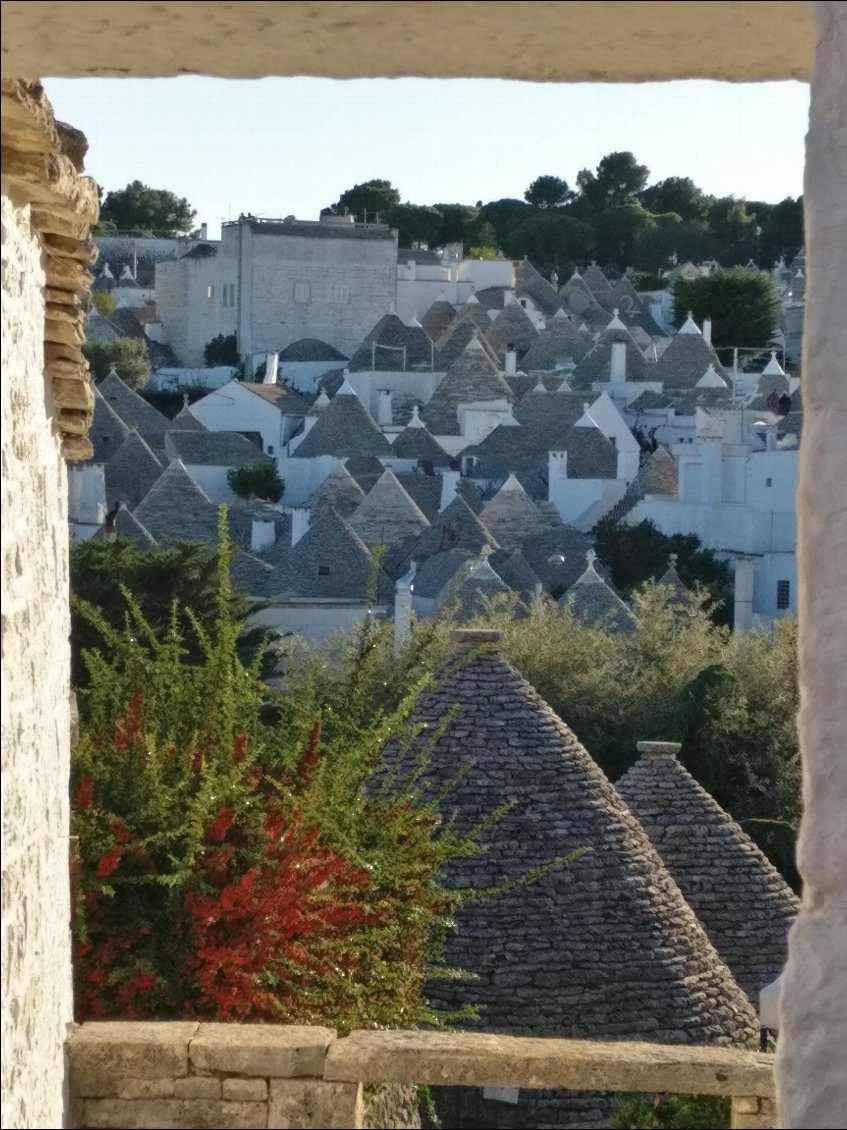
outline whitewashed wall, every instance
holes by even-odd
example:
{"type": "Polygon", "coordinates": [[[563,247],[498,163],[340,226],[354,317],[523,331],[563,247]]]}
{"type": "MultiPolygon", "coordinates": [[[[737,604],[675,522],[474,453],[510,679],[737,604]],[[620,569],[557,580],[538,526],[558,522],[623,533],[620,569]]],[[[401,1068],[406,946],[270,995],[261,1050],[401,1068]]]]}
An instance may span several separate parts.
{"type": "Polygon", "coordinates": [[[232,381],[195,402],[190,408],[191,413],[210,431],[260,432],[265,453],[277,456],[282,448],[284,418],[277,408],[246,388],[239,381],[232,381]]]}
{"type": "Polygon", "coordinates": [[[29,230],[29,209],[17,210],[4,193],[2,200],[2,330],[3,348],[2,415],[2,610],[2,815],[3,898],[2,1125],[10,1130],[63,1126],[65,1071],[63,1046],[72,1011],[69,877],[69,681],[70,677],[67,498],[65,467],[49,419],[51,409],[42,378],[44,319],[40,250],[29,230]]]}
{"type": "Polygon", "coordinates": [[[204,348],[208,342],[222,332],[230,332],[222,327],[221,306],[222,300],[217,257],[205,257],[163,261],[156,264],[156,291],[159,319],[167,342],[183,365],[198,368],[205,365],[204,348]]]}

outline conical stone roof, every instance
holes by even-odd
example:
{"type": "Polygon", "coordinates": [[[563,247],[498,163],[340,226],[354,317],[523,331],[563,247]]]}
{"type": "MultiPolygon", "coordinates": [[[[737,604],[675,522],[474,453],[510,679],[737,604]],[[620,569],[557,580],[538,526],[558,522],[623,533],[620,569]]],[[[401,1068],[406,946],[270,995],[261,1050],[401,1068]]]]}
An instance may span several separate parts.
{"type": "Polygon", "coordinates": [[[645,494],[655,494],[676,495],[678,488],[678,469],[675,459],[666,448],[660,446],[648,456],[639,472],[638,479],[645,494]]]}
{"type": "Polygon", "coordinates": [[[724,382],[724,388],[729,386],[730,378],[710,343],[706,341],[690,318],[672,339],[651,371],[650,380],[662,381],[665,389],[694,389],[711,365],[716,375],[724,382]]]}
{"type": "MultiPolygon", "coordinates": [[[[589,849],[581,858],[533,883],[490,898],[468,901],[457,914],[457,932],[447,941],[446,962],[477,975],[472,982],[440,982],[430,987],[430,1000],[444,1008],[481,1005],[483,1030],[521,1035],[606,1039],[628,1038],[673,1043],[727,1043],[747,1041],[757,1033],[756,1017],[637,821],[573,733],[511,665],[488,646],[472,646],[457,666],[448,664],[436,689],[420,706],[414,719],[432,732],[455,712],[442,735],[429,748],[424,782],[434,794],[453,782],[439,803],[444,819],[454,818],[458,829],[467,832],[508,799],[513,808],[482,835],[480,854],[450,864],[443,879],[451,887],[487,889],[514,881],[577,850],[589,849]]],[[[441,1096],[443,1125],[585,1127],[607,1125],[608,1103],[604,1096],[521,1092],[519,1110],[507,1110],[508,1122],[497,1120],[498,1110],[489,1109],[486,1123],[463,1118],[478,1102],[473,1093],[458,1089],[441,1096]]],[[[414,747],[406,756],[411,767],[420,752],[414,747]]]]}
{"type": "Polygon", "coordinates": [[[547,529],[549,525],[534,502],[529,497],[513,474],[510,474],[506,481],[494,497],[485,506],[480,515],[480,519],[496,538],[501,546],[508,549],[514,549],[520,547],[526,539],[547,529]]]}
{"type": "MultiPolygon", "coordinates": [[[[144,550],[155,548],[157,543],[149,532],[126,507],[122,506],[119,510],[115,520],[115,537],[134,542],[139,549],[144,550]]],[[[106,540],[105,530],[101,528],[94,536],[94,540],[106,540]]]]}
{"type": "MultiPolygon", "coordinates": [[[[323,508],[315,518],[308,530],[290,550],[281,569],[280,591],[305,597],[365,600],[373,568],[373,559],[371,553],[349,524],[330,508],[323,508]]],[[[380,577],[380,590],[386,589],[385,578],[380,577]]]]}
{"type": "Polygon", "coordinates": [[[315,516],[324,506],[333,509],[343,518],[349,518],[364,500],[366,494],[343,465],[339,464],[330,473],[311,498],[311,508],[315,516]]]}
{"type": "Polygon", "coordinates": [[[457,313],[455,307],[445,299],[440,299],[431,305],[421,320],[422,327],[432,341],[437,342],[455,318],[457,313]]]}
{"type": "Polygon", "coordinates": [[[570,360],[577,364],[589,350],[591,343],[587,335],[579,333],[566,318],[554,318],[548,322],[522,359],[522,365],[527,371],[538,370],[548,371],[560,369],[570,360]]]}
{"type": "Polygon", "coordinates": [[[479,518],[469,507],[462,496],[458,494],[451,502],[432,522],[428,529],[423,530],[411,553],[411,557],[418,562],[439,553],[452,549],[462,549],[478,553],[487,545],[494,549],[500,548],[496,539],[479,518]]]}
{"type": "Polygon", "coordinates": [[[668,568],[659,580],[658,584],[671,590],[673,595],[672,600],[676,603],[683,604],[687,604],[690,596],[689,592],[679,576],[676,566],[677,558],[677,554],[671,554],[669,558],[669,563],[668,568]]]}
{"type": "Polygon", "coordinates": [[[622,634],[631,634],[635,629],[635,620],[629,608],[611,588],[596,569],[595,564],[596,554],[592,549],[586,553],[587,567],[577,581],[559,598],[558,605],[569,610],[576,620],[587,627],[601,628],[607,631],[622,634]]]}
{"type": "Polygon", "coordinates": [[[171,422],[171,429],[176,430],[189,430],[205,432],[207,429],[191,412],[186,402],[171,422]]]}
{"type": "Polygon", "coordinates": [[[482,557],[464,568],[449,587],[446,603],[453,619],[458,623],[466,623],[487,613],[491,602],[497,598],[514,598],[514,593],[503,581],[489,563],[486,552],[482,557]]]}
{"type": "Polygon", "coordinates": [[[639,743],[642,756],[615,786],[645,831],[705,929],[715,947],[749,997],[757,1003],[759,991],[781,973],[786,957],[787,934],[800,903],[778,872],[752,840],[678,761],[676,743],[639,743]]]}
{"type": "MultiPolygon", "coordinates": [[[[484,336],[485,329],[481,330],[471,319],[457,318],[447,328],[437,344],[435,363],[436,370],[446,372],[461,356],[476,338],[492,363],[496,367],[499,363],[496,353],[491,347],[484,336]]],[[[477,305],[476,310],[482,309],[477,305]]]]}
{"type": "Polygon", "coordinates": [[[156,449],[163,449],[165,432],[173,426],[171,421],[145,401],[140,395],[133,390],[112,370],[97,386],[99,392],[128,428],[135,428],[146,442],[156,449]]]}
{"type": "Polygon", "coordinates": [[[308,458],[324,455],[331,455],[337,458],[365,455],[378,457],[391,454],[391,446],[382,432],[349,384],[345,381],[328,406],[323,409],[308,433],[293,452],[293,457],[308,458]]]}
{"type": "Polygon", "coordinates": [[[403,431],[398,434],[392,445],[392,456],[399,458],[430,462],[436,467],[450,464],[450,457],[435,439],[419,416],[416,404],[413,408],[411,421],[403,431]]]}
{"type": "Polygon", "coordinates": [[[538,331],[522,306],[516,302],[504,307],[497,315],[486,331],[485,336],[488,342],[499,356],[504,355],[509,344],[515,344],[518,360],[524,356],[538,337],[538,331]]]}
{"type": "Polygon", "coordinates": [[[136,430],[132,430],[122,444],[105,465],[104,474],[107,503],[110,507],[119,500],[131,509],[137,507],[163,473],[164,469],[161,462],[136,430]]]}
{"type": "Polygon", "coordinates": [[[405,371],[417,368],[430,369],[433,357],[433,343],[420,325],[406,326],[396,313],[389,313],[379,320],[365,338],[349,362],[349,371],[405,371]]]}
{"type": "Polygon", "coordinates": [[[135,517],[150,533],[160,545],[167,545],[180,540],[186,540],[216,543],[218,534],[218,509],[191,478],[181,461],[175,459],[163,472],[134,511],[135,517]]]}
{"type": "Polygon", "coordinates": [[[501,400],[511,403],[512,397],[511,390],[488,356],[477,338],[472,341],[468,347],[452,365],[421,414],[421,418],[431,433],[436,436],[461,434],[457,409],[460,404],[501,400]]]}
{"type": "Polygon", "coordinates": [[[115,453],[130,434],[130,428],[120,417],[100,392],[99,388],[95,385],[93,418],[89,434],[94,450],[92,458],[93,463],[106,463],[115,453]]]}
{"type": "Polygon", "coordinates": [[[370,550],[379,545],[393,546],[408,538],[416,535],[429,526],[428,520],[399,482],[391,470],[387,469],[365,497],[349,520],[350,525],[370,550]]]}
{"type": "MultiPolygon", "coordinates": [[[[626,380],[631,381],[660,380],[654,369],[649,368],[637,344],[617,315],[608,324],[593,347],[578,364],[569,379],[573,388],[590,388],[594,382],[609,382],[611,375],[612,343],[623,342],[626,346],[626,380]]],[[[698,375],[704,370],[705,365],[698,375]]]]}

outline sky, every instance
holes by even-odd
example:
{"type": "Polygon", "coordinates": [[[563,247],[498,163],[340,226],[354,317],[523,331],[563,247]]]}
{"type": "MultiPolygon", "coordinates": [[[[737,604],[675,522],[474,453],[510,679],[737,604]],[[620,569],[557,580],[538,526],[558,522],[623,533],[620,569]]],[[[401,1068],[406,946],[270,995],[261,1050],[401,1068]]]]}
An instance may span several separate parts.
{"type": "Polygon", "coordinates": [[[740,85],[701,81],[638,85],[540,84],[494,80],[273,78],[255,81],[185,77],[173,79],[48,79],[43,82],[58,118],[84,130],[91,145],[85,169],[108,191],[136,179],[187,197],[214,239],[222,222],[248,212],[258,216],[314,219],[346,189],[371,178],[390,179],[405,200],[417,204],[482,202],[508,197],[522,199],[526,188],[538,175],[555,174],[573,184],[580,168],[594,167],[606,153],[627,149],[651,170],[650,183],[671,176],[690,176],[705,192],[773,202],[802,193],[803,151],[808,111],[808,85],[792,82],[740,85]]]}

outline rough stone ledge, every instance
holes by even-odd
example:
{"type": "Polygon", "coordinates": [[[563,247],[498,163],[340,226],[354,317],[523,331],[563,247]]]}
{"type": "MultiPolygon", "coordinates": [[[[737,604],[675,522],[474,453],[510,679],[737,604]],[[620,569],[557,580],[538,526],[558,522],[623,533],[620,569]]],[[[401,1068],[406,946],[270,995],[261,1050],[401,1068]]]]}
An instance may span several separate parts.
{"type": "Polygon", "coordinates": [[[111,1094],[118,1094],[124,1080],[133,1079],[179,1078],[189,1075],[189,1042],[200,1025],[192,1022],[135,1023],[131,1022],[103,1022],[83,1025],[72,1032],[68,1042],[71,1090],[75,1097],[99,1097],[111,1094]]]}
{"type": "Polygon", "coordinates": [[[380,1032],[357,1031],[329,1046],[324,1069],[325,1081],[516,1087],[523,1089],[557,1089],[755,1096],[774,1096],[773,1058],[765,1054],[737,1049],[683,1045],[675,1046],[628,1042],[602,1043],[590,1041],[524,1038],[485,1034],[402,1031],[380,1032]]]}
{"type": "Polygon", "coordinates": [[[336,1039],[336,1031],[325,1027],[215,1024],[201,1024],[191,1041],[189,1050],[191,1070],[200,1073],[220,1073],[268,1078],[321,1077],[327,1050],[336,1039]]]}

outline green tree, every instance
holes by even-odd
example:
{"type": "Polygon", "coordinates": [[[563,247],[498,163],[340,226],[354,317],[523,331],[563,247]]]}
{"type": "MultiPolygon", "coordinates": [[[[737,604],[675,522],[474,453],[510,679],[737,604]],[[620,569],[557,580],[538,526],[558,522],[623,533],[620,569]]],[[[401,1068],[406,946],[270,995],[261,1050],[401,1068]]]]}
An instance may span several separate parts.
{"type": "Polygon", "coordinates": [[[657,581],[667,572],[670,555],[675,553],[678,573],[683,584],[691,590],[697,585],[707,594],[714,609],[713,615],[716,623],[730,623],[733,604],[733,585],[728,565],[706,549],[695,535],[663,535],[654,524],[646,520],[633,527],[607,520],[599,524],[595,532],[595,548],[601,560],[608,568],[615,586],[628,597],[647,581],[657,581]]]}
{"type": "Polygon", "coordinates": [[[525,220],[534,214],[534,209],[524,201],[507,198],[491,201],[480,207],[475,218],[466,225],[466,242],[478,245],[487,245],[488,241],[480,237],[480,232],[489,228],[494,232],[494,246],[504,247],[511,232],[525,220]]]}
{"type": "Polygon", "coordinates": [[[148,348],[144,339],[132,337],[121,337],[110,339],[96,339],[87,341],[83,347],[84,354],[88,361],[95,380],[99,381],[106,377],[113,366],[124,383],[135,389],[142,387],[150,374],[151,369],[148,348]]]}
{"type": "Polygon", "coordinates": [[[441,216],[441,225],[436,246],[443,247],[451,243],[468,243],[467,227],[476,217],[478,209],[469,205],[439,203],[434,206],[441,216]]]}
{"type": "Polygon", "coordinates": [[[638,232],[633,245],[633,263],[638,271],[655,272],[671,268],[673,256],[679,264],[688,261],[699,263],[712,258],[714,253],[714,242],[706,225],[698,221],[682,221],[678,215],[670,214],[654,216],[655,224],[638,232]]]}
{"type": "Polygon", "coordinates": [[[275,464],[267,459],[235,468],[230,468],[227,474],[228,483],[234,493],[243,498],[255,498],[276,503],[283,495],[284,483],[279,475],[275,464]]]}
{"type": "Polygon", "coordinates": [[[342,215],[346,212],[354,216],[358,222],[374,222],[378,213],[383,221],[388,213],[401,204],[400,192],[388,180],[374,179],[356,185],[342,193],[332,210],[337,214],[342,215]]]}
{"type": "Polygon", "coordinates": [[[411,248],[419,245],[433,250],[441,245],[440,240],[443,224],[443,217],[436,207],[414,205],[406,203],[390,209],[383,217],[390,227],[398,229],[399,246],[411,248]]]}
{"type": "Polygon", "coordinates": [[[118,304],[116,299],[107,291],[94,290],[89,292],[90,304],[103,316],[107,318],[117,309],[118,304]]]}
{"type": "Polygon", "coordinates": [[[207,342],[204,348],[204,358],[206,366],[212,367],[219,366],[238,366],[240,361],[238,350],[236,334],[226,335],[220,334],[207,342]]]}
{"type": "Polygon", "coordinates": [[[749,211],[745,201],[728,197],[716,200],[709,205],[708,220],[709,228],[715,242],[715,256],[719,262],[725,266],[743,265],[755,258],[757,252],[758,228],[756,216],[749,211]]]}
{"type": "Polygon", "coordinates": [[[554,270],[560,271],[570,264],[582,261],[589,255],[594,244],[594,232],[588,224],[564,214],[557,210],[540,210],[534,212],[505,235],[503,247],[507,254],[514,258],[526,256],[539,271],[548,274],[554,270]]]}
{"type": "Polygon", "coordinates": [[[704,219],[710,200],[689,177],[669,177],[643,189],[640,194],[641,204],[653,214],[675,213],[684,221],[692,221],[704,219]]]}
{"type": "Polygon", "coordinates": [[[535,179],[529,186],[524,195],[526,200],[530,205],[544,209],[556,207],[568,201],[573,195],[566,181],[554,175],[544,175],[535,179]]]}
{"type": "Polygon", "coordinates": [[[633,204],[646,185],[650,170],[645,166],[639,165],[631,152],[614,152],[602,158],[595,171],[584,169],[577,174],[577,184],[580,191],[580,204],[592,214],[606,208],[633,204]]]}
{"type": "Polygon", "coordinates": [[[598,260],[606,265],[616,267],[622,270],[632,265],[636,240],[641,233],[652,228],[655,224],[654,217],[637,202],[606,207],[595,215],[592,222],[595,234],[595,254],[598,260]]]}
{"type": "Polygon", "coordinates": [[[735,347],[764,347],[768,345],[778,320],[780,303],[772,278],[767,273],[752,273],[742,268],[718,270],[695,279],[677,279],[673,286],[675,321],[680,326],[690,310],[699,323],[706,317],[712,318],[712,340],[718,352],[735,347]]]}
{"type": "Polygon", "coordinates": [[[186,198],[180,198],[168,190],[152,188],[136,179],[123,189],[109,192],[102,203],[100,217],[100,224],[113,224],[117,232],[146,236],[155,236],[171,238],[190,233],[196,215],[186,198]]]}
{"type": "Polygon", "coordinates": [[[796,199],[787,197],[773,206],[763,225],[759,241],[760,249],[759,264],[766,269],[772,267],[775,261],[782,255],[788,263],[804,245],[804,222],[802,197],[796,199]]]}
{"type": "MultiPolygon", "coordinates": [[[[91,540],[73,546],[70,559],[70,581],[73,600],[71,618],[72,675],[75,686],[84,686],[88,679],[83,657],[84,651],[101,649],[106,643],[100,627],[79,613],[79,601],[96,610],[102,621],[120,631],[126,615],[125,591],[131,591],[145,620],[158,632],[165,632],[171,623],[174,602],[180,605],[179,627],[184,631],[187,662],[199,662],[202,654],[199,640],[190,630],[195,623],[204,631],[211,630],[218,605],[220,579],[216,561],[215,547],[193,542],[181,542],[165,548],[141,549],[129,540],[118,538],[111,541],[91,540]]],[[[229,613],[240,625],[239,650],[243,660],[249,664],[263,647],[267,638],[267,630],[246,626],[246,619],[254,605],[239,593],[232,590],[229,595],[229,613]]]]}

